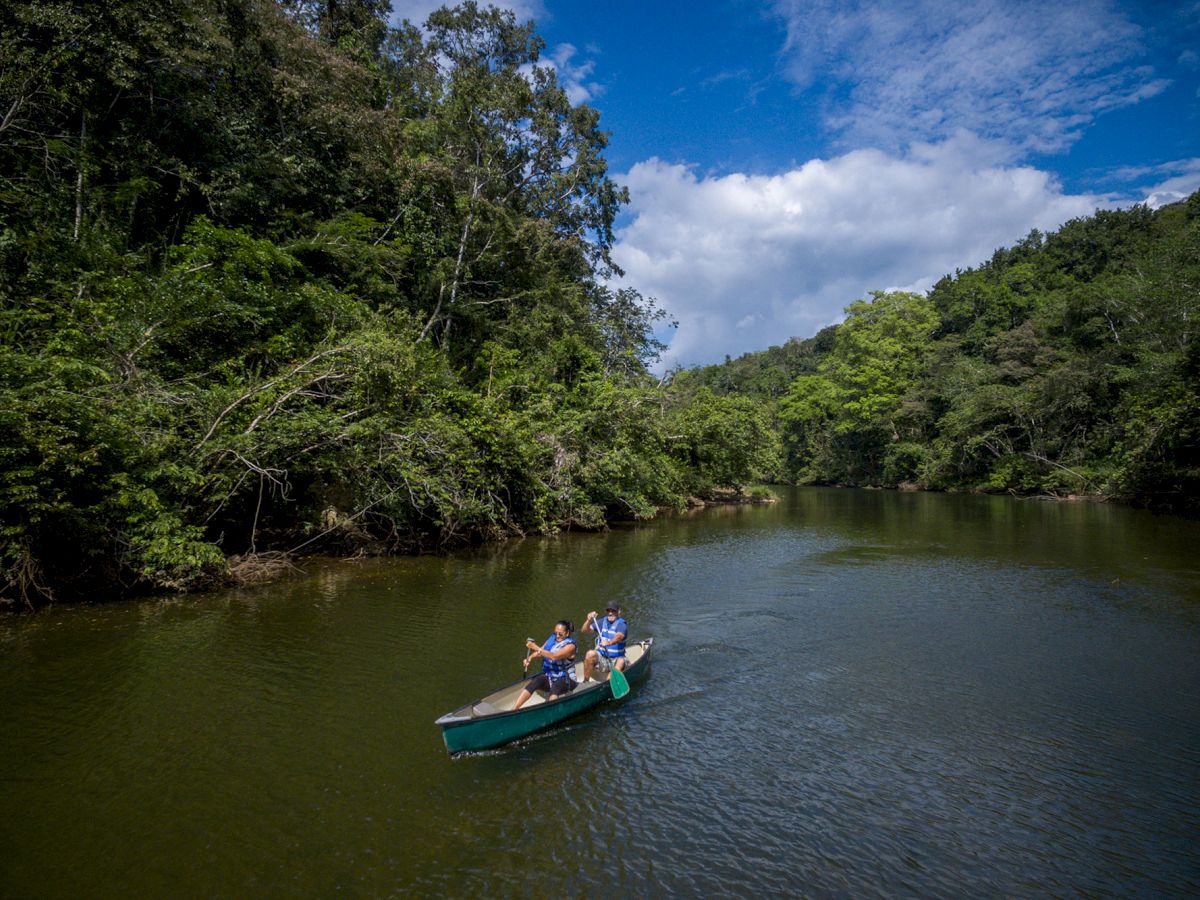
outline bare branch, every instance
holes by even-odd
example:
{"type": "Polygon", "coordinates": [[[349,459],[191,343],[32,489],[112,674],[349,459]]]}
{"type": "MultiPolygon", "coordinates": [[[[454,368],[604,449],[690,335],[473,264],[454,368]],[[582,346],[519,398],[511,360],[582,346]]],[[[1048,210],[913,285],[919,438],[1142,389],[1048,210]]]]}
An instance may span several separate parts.
{"type": "Polygon", "coordinates": [[[323,351],[298,364],[285,375],[253,388],[238,398],[221,412],[213,423],[204,437],[200,440],[195,449],[199,450],[213,435],[225,417],[244,402],[290,378],[310,365],[323,358],[348,351],[347,347],[338,347],[323,351]]]}
{"type": "Polygon", "coordinates": [[[1057,462],[1037,453],[1027,451],[1023,454],[1030,458],[1058,468],[1079,479],[1085,487],[1089,480],[1083,475],[1057,462]]]}
{"type": "Polygon", "coordinates": [[[323,396],[318,394],[309,392],[313,386],[329,381],[344,380],[350,376],[332,372],[327,372],[285,393],[274,403],[270,409],[257,416],[244,431],[245,435],[251,433],[264,421],[272,416],[290,399],[298,394],[309,396],[323,396]]]}

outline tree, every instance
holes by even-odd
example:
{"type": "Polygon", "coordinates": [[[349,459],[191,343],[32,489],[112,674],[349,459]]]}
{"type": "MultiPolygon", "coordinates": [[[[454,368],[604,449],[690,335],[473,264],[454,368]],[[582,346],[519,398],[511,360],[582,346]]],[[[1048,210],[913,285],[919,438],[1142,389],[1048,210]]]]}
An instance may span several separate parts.
{"type": "Polygon", "coordinates": [[[578,288],[595,272],[605,275],[615,270],[610,257],[613,220],[627,193],[609,180],[603,153],[608,138],[598,128],[599,114],[585,105],[572,106],[551,69],[537,65],[542,44],[529,24],[518,24],[512,13],[467,2],[458,8],[437,10],[428,20],[428,42],[414,28],[397,35],[391,49],[395,81],[420,84],[421,90],[407,95],[425,106],[408,127],[407,136],[431,160],[424,175],[445,185],[439,209],[444,253],[425,277],[430,306],[423,333],[449,348],[454,332],[464,332],[471,350],[489,325],[543,303],[572,303],[586,316],[585,296],[578,288]],[[557,268],[558,283],[549,285],[521,277],[534,259],[557,268]]]}
{"type": "Polygon", "coordinates": [[[781,424],[791,433],[788,442],[798,474],[806,480],[892,482],[913,476],[911,454],[905,451],[902,472],[888,462],[890,445],[922,440],[927,423],[927,411],[914,393],[939,320],[930,300],[919,295],[896,292],[873,292],[871,301],[856,301],[846,308],[847,318],[837,329],[832,348],[819,364],[817,374],[796,379],[781,406],[781,424]]]}
{"type": "Polygon", "coordinates": [[[750,398],[715,395],[707,389],[701,389],[674,412],[671,421],[671,454],[685,464],[690,492],[703,496],[717,486],[740,488],[751,481],[769,479],[777,473],[780,461],[779,442],[767,410],[750,398]]]}

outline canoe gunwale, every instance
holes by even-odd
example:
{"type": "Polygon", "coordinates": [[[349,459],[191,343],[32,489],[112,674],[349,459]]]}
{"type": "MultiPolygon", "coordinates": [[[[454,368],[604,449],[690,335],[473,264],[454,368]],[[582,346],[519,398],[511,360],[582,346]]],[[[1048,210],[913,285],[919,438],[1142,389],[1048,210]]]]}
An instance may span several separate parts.
{"type": "MultiPolygon", "coordinates": [[[[480,704],[486,702],[489,697],[527,683],[531,678],[523,678],[491,693],[476,699],[457,710],[439,717],[435,723],[443,726],[474,721],[491,720],[525,714],[540,708],[542,704],[527,706],[520,709],[500,709],[484,713],[477,712],[476,707],[480,704]],[[464,709],[467,714],[460,714],[464,709]]],[[[562,702],[585,695],[589,692],[602,691],[609,686],[606,682],[592,682],[577,688],[556,702],[562,702]]]]}

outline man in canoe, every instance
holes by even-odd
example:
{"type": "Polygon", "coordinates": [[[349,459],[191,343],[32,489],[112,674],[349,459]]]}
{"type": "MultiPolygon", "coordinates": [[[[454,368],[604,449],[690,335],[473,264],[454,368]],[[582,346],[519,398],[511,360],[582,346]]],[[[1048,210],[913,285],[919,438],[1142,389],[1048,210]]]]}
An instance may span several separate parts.
{"type": "Polygon", "coordinates": [[[539,675],[529,681],[516,700],[513,709],[519,709],[537,690],[547,690],[551,702],[576,688],[575,664],[577,641],[571,635],[574,629],[571,621],[563,619],[556,623],[554,631],[541,647],[533,639],[527,640],[526,647],[531,651],[524,661],[524,665],[527,670],[531,661],[539,656],[543,658],[543,670],[539,675]]]}
{"type": "Polygon", "coordinates": [[[584,662],[584,681],[590,680],[597,669],[602,672],[608,672],[610,667],[615,667],[624,672],[627,661],[625,649],[628,626],[625,619],[620,614],[620,606],[615,602],[610,602],[606,607],[606,616],[598,620],[596,611],[589,612],[585,620],[584,631],[592,630],[598,634],[596,649],[587,652],[584,662]]]}

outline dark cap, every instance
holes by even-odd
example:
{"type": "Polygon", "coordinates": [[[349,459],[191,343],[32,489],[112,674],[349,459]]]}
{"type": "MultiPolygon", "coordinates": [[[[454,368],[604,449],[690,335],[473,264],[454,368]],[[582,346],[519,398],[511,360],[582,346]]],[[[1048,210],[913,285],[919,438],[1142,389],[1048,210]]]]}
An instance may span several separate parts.
{"type": "Polygon", "coordinates": [[[608,611],[613,611],[620,612],[620,606],[615,602],[611,602],[606,605],[605,610],[608,611]]]}

